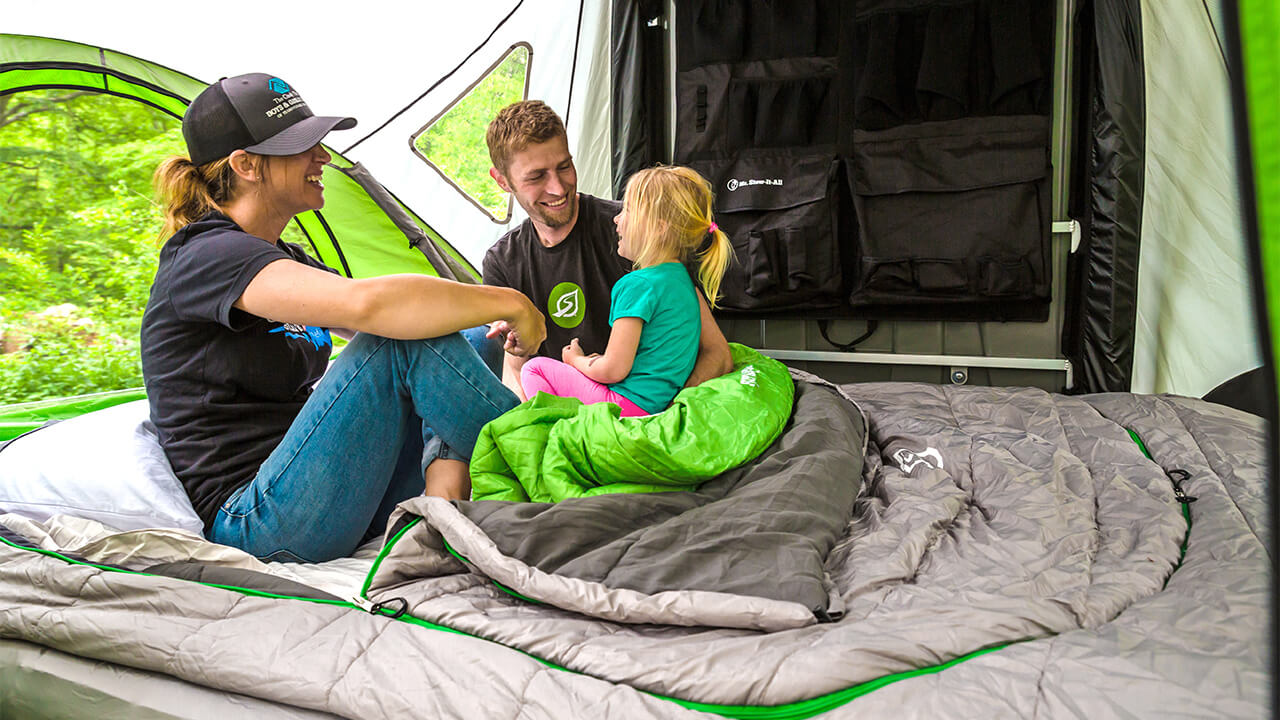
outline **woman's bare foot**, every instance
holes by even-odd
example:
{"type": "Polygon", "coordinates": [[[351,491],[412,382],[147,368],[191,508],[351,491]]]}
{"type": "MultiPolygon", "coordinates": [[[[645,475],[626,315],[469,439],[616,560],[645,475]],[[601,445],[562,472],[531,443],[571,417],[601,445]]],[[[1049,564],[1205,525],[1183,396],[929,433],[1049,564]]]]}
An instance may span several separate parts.
{"type": "Polygon", "coordinates": [[[450,500],[470,500],[471,490],[468,464],[458,460],[442,458],[437,458],[428,465],[424,474],[425,486],[425,495],[441,497],[450,500]]]}

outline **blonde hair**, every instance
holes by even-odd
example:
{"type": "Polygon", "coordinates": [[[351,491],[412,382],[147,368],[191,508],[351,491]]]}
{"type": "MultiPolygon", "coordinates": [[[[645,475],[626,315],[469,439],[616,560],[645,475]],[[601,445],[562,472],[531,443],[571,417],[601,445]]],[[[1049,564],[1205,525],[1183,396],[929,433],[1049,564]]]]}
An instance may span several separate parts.
{"type": "Polygon", "coordinates": [[[711,213],[714,196],[710,183],[692,168],[678,166],[658,166],[637,171],[628,181],[624,197],[624,206],[627,210],[626,241],[636,254],[634,261],[636,267],[645,267],[672,256],[685,263],[693,256],[699,260],[698,278],[712,309],[716,306],[720,284],[732,255],[732,249],[726,234],[718,228],[711,213]]]}
{"type": "Polygon", "coordinates": [[[512,155],[533,144],[539,144],[557,138],[567,136],[563,121],[550,107],[540,100],[526,100],[511,104],[501,109],[487,127],[486,140],[492,164],[501,174],[506,175],[512,155]]]}
{"type": "MultiPolygon", "coordinates": [[[[159,240],[161,243],[181,228],[197,220],[209,212],[216,210],[232,199],[235,188],[236,175],[227,156],[196,167],[186,156],[171,156],[161,162],[153,175],[153,185],[163,207],[164,223],[159,240]]],[[[250,153],[250,158],[264,178],[267,172],[267,158],[250,153]]]]}

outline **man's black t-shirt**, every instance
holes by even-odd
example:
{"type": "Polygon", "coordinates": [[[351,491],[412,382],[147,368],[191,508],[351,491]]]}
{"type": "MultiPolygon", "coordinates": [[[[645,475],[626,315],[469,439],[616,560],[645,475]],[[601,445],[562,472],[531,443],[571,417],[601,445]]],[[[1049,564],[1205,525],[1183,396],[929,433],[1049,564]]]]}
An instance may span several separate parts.
{"type": "Polygon", "coordinates": [[[578,216],[573,228],[563,241],[550,248],[543,246],[531,221],[527,220],[504,236],[487,251],[482,264],[484,284],[514,288],[526,295],[547,318],[547,338],[539,350],[539,355],[560,359],[563,347],[575,336],[586,354],[605,352],[610,332],[608,321],[612,286],[631,269],[631,263],[617,254],[618,237],[613,220],[620,210],[620,203],[580,193],[578,216]]]}
{"type": "Polygon", "coordinates": [[[286,324],[254,316],[232,307],[258,271],[275,260],[289,259],[324,269],[330,269],[306,255],[299,246],[282,242],[277,245],[246,233],[227,216],[214,212],[179,230],[163,246],[141,329],[141,357],[151,417],[167,457],[207,529],[224,500],[255,475],[260,465],[278,444],[310,394],[313,383],[323,374],[333,346],[327,329],[286,324]]]}

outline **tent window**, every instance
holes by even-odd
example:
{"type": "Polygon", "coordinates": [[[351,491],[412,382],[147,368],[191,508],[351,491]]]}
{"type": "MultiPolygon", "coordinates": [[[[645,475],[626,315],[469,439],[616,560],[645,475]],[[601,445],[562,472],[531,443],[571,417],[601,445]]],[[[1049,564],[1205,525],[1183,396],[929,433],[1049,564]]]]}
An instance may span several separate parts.
{"type": "Polygon", "coordinates": [[[178,119],[145,104],[123,98],[72,89],[50,89],[0,95],[0,404],[141,386],[142,378],[138,355],[138,329],[156,267],[162,215],[152,200],[151,174],[164,157],[185,152],[178,119]]]}
{"type": "Polygon", "coordinates": [[[499,188],[489,175],[491,165],[482,130],[502,107],[527,97],[531,46],[521,43],[513,46],[503,58],[489,68],[483,76],[448,107],[412,137],[412,146],[417,154],[472,203],[497,223],[506,223],[511,217],[511,198],[499,188]]]}

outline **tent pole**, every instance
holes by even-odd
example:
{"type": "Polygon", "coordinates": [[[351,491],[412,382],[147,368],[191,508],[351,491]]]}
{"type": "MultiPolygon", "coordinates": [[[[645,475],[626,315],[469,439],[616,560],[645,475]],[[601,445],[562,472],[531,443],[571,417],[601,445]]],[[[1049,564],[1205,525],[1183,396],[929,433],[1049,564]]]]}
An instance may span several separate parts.
{"type": "Polygon", "coordinates": [[[1051,217],[1054,222],[1067,221],[1070,184],[1069,175],[1072,146],[1070,129],[1073,125],[1074,112],[1070,101],[1074,82],[1073,67],[1074,21],[1076,10],[1076,0],[1059,0],[1056,13],[1051,143],[1052,186],[1051,217]]]}

